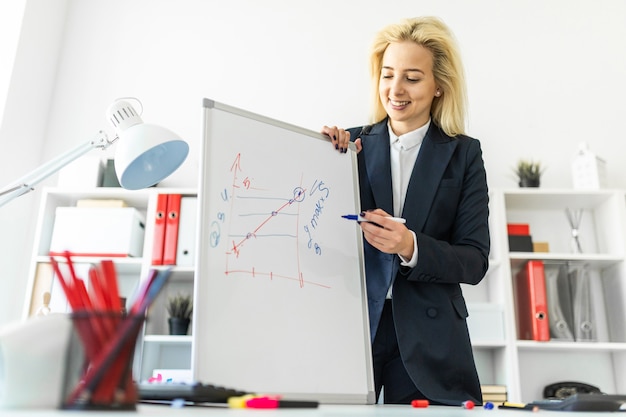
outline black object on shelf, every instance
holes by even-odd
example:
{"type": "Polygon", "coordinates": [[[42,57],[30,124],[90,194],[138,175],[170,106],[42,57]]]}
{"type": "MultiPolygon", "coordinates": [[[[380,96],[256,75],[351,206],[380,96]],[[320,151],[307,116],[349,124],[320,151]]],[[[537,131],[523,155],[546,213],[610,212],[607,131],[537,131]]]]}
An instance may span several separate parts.
{"type": "Polygon", "coordinates": [[[509,246],[509,250],[513,252],[533,252],[533,243],[531,235],[508,235],[509,246]]]}

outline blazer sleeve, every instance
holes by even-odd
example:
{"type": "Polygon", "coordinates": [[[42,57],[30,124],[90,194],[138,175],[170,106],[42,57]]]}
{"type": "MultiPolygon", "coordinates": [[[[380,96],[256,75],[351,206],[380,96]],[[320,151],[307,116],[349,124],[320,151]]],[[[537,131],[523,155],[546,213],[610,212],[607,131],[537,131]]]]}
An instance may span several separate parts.
{"type": "Polygon", "coordinates": [[[486,274],[489,262],[490,239],[488,222],[489,210],[488,206],[489,200],[486,176],[480,141],[465,136],[459,143],[441,180],[430,213],[422,231],[416,231],[418,251],[418,260],[415,268],[401,267],[400,271],[409,281],[478,284],[486,274]]]}

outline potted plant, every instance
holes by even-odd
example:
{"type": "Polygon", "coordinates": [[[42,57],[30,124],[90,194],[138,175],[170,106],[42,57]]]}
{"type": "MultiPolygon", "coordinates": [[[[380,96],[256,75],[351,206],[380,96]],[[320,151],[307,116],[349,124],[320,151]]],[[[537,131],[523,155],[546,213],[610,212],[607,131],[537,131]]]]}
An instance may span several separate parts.
{"type": "Polygon", "coordinates": [[[187,335],[189,325],[191,320],[192,308],[192,303],[191,296],[187,294],[177,294],[176,296],[172,296],[168,298],[166,309],[170,317],[168,319],[170,335],[187,335]]]}
{"type": "Polygon", "coordinates": [[[543,172],[543,168],[540,162],[536,162],[525,160],[519,160],[515,169],[516,174],[518,179],[518,185],[521,187],[539,187],[540,183],[540,178],[543,172]]]}

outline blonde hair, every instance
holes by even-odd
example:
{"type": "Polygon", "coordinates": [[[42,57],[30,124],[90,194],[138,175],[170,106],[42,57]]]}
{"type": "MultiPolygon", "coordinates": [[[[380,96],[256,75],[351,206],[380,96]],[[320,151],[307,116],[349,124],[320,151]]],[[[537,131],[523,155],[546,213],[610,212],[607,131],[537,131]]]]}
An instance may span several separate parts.
{"type": "Polygon", "coordinates": [[[376,123],[384,119],[387,114],[380,100],[378,90],[382,66],[383,56],[388,45],[393,42],[412,41],[431,51],[433,58],[433,72],[436,84],[441,88],[442,96],[434,98],[431,110],[431,116],[434,122],[439,126],[450,136],[456,136],[465,132],[465,123],[467,100],[465,78],[459,51],[454,36],[447,26],[439,19],[435,17],[419,17],[404,20],[396,24],[389,25],[381,30],[375,37],[370,58],[370,66],[373,89],[373,108],[372,121],[376,123]]]}

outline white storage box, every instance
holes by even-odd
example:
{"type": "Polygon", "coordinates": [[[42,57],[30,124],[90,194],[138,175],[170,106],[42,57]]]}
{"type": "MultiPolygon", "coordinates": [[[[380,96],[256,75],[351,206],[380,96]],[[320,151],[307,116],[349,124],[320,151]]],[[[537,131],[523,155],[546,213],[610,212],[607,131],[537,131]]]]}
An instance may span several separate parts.
{"type": "Polygon", "coordinates": [[[469,316],[467,322],[472,342],[503,342],[505,339],[505,335],[503,307],[501,305],[488,303],[468,303],[469,316]]]}
{"type": "Polygon", "coordinates": [[[50,252],[54,254],[61,254],[65,251],[69,251],[75,256],[122,257],[141,257],[143,249],[145,218],[137,209],[130,207],[126,208],[74,207],[57,207],[50,248],[50,252]]]}

